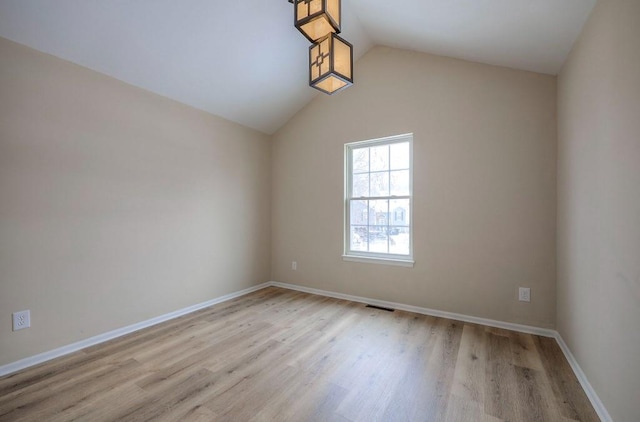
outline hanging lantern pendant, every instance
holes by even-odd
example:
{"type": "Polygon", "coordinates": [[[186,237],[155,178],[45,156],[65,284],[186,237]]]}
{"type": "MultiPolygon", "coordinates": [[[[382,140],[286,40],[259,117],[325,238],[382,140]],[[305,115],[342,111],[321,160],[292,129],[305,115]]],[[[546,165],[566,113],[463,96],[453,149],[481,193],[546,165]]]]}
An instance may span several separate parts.
{"type": "Polygon", "coordinates": [[[353,85],[353,77],[352,73],[353,63],[353,50],[352,45],[334,33],[331,33],[324,38],[314,43],[309,49],[309,82],[310,86],[328,94],[332,94],[353,85]]]}
{"type": "Polygon", "coordinates": [[[310,42],[315,42],[331,33],[340,33],[341,17],[341,5],[340,0],[295,0],[294,5],[294,25],[310,42]]]}

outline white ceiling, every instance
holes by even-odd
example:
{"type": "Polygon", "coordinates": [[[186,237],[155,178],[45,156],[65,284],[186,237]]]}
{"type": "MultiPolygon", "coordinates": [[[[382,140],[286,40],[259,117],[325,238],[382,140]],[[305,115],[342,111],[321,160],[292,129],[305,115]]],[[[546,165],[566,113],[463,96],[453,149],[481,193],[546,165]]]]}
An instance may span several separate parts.
{"type": "MultiPolygon", "coordinates": [[[[308,42],[293,26],[293,6],[285,0],[0,0],[0,36],[4,37],[92,69],[126,82],[267,133],[273,133],[316,95],[322,95],[308,86],[308,42]]],[[[474,61],[551,74],[558,72],[596,1],[589,0],[343,0],[342,36],[353,44],[356,58],[376,44],[444,55],[474,61]]],[[[357,84],[357,64],[354,78],[357,84]]]]}

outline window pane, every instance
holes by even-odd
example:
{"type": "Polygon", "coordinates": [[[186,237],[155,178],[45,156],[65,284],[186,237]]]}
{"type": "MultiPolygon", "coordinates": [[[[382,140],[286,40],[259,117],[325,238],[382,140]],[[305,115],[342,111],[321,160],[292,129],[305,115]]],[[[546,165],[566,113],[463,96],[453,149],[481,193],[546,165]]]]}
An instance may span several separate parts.
{"type": "Polygon", "coordinates": [[[389,205],[390,207],[390,216],[389,225],[400,226],[410,226],[410,203],[409,199],[399,199],[397,200],[391,200],[389,205]]]}
{"type": "Polygon", "coordinates": [[[387,226],[369,226],[369,252],[388,253],[388,247],[387,226]]]}
{"type": "Polygon", "coordinates": [[[370,148],[370,171],[389,170],[389,145],[383,145],[370,148]]]}
{"type": "Polygon", "coordinates": [[[352,197],[358,197],[369,196],[369,176],[368,172],[363,174],[354,174],[353,176],[352,197]]]}
{"type": "Polygon", "coordinates": [[[405,255],[409,255],[410,251],[410,231],[408,227],[397,227],[391,226],[389,230],[389,252],[393,254],[405,255]]]}
{"type": "Polygon", "coordinates": [[[388,212],[389,200],[370,200],[369,203],[369,225],[374,226],[372,225],[385,226],[388,224],[388,212]]]}
{"type": "Polygon", "coordinates": [[[409,195],[409,170],[400,170],[396,171],[390,171],[390,195],[404,196],[409,195]]]}
{"type": "Polygon", "coordinates": [[[389,196],[389,172],[382,172],[370,173],[371,179],[371,185],[370,196],[389,196]]]}
{"type": "Polygon", "coordinates": [[[410,150],[408,142],[404,142],[400,143],[397,143],[390,145],[390,167],[392,170],[399,169],[409,169],[410,155],[410,150]]]}
{"type": "Polygon", "coordinates": [[[352,167],[353,173],[369,172],[369,148],[362,148],[360,149],[354,149],[352,152],[352,167]]]}
{"type": "Polygon", "coordinates": [[[350,225],[367,225],[369,212],[368,211],[368,201],[364,200],[350,200],[350,225]]]}
{"type": "Polygon", "coordinates": [[[368,251],[368,230],[367,226],[351,226],[350,233],[350,249],[357,251],[368,251]]]}

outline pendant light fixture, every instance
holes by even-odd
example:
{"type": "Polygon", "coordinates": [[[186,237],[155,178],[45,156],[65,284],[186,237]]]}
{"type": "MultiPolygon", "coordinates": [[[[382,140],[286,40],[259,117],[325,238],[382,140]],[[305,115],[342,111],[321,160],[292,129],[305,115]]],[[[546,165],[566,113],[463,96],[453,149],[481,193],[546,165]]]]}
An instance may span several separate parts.
{"type": "Polygon", "coordinates": [[[309,49],[309,69],[310,86],[328,94],[332,94],[348,87],[353,84],[352,71],[353,56],[352,53],[352,45],[333,33],[330,34],[313,44],[309,49]]]}
{"type": "Polygon", "coordinates": [[[294,26],[311,42],[315,42],[331,33],[340,33],[340,25],[341,5],[340,0],[296,0],[294,8],[294,26]]]}
{"type": "Polygon", "coordinates": [[[294,6],[294,25],[312,44],[309,49],[309,85],[314,88],[330,95],[353,85],[353,48],[351,44],[337,35],[341,32],[341,0],[289,0],[294,6]]]}

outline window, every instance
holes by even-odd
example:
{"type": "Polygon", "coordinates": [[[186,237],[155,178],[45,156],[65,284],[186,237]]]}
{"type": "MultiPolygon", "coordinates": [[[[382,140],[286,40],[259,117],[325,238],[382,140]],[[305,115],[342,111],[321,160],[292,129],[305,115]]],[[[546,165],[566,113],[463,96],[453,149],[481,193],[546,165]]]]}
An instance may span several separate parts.
{"type": "Polygon", "coordinates": [[[412,133],[392,137],[345,144],[345,260],[374,260],[402,265],[413,265],[411,209],[412,191],[412,133]]]}

